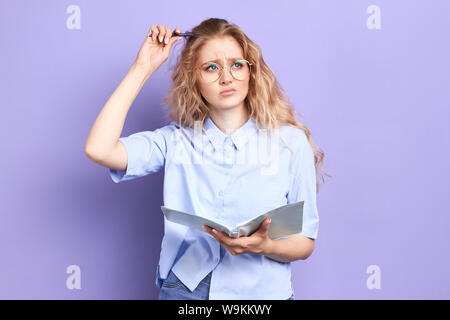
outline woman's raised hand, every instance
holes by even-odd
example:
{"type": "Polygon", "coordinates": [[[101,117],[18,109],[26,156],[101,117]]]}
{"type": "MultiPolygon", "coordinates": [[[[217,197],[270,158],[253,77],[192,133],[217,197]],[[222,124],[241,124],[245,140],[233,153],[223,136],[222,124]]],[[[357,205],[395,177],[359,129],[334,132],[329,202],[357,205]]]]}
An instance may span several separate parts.
{"type": "MultiPolygon", "coordinates": [[[[151,74],[159,68],[168,58],[173,44],[183,37],[177,36],[172,36],[172,31],[170,27],[159,24],[156,26],[152,25],[138,53],[134,64],[149,74],[151,74]]],[[[174,32],[177,33],[181,33],[181,28],[176,28],[174,32]]]]}

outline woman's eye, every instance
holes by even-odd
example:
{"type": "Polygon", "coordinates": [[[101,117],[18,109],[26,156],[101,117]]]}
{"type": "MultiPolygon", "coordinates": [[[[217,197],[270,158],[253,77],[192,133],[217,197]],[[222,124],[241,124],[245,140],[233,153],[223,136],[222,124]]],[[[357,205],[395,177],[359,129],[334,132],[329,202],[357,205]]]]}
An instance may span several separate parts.
{"type": "Polygon", "coordinates": [[[213,64],[210,64],[206,69],[207,71],[212,70],[213,70],[213,71],[217,69],[217,65],[213,64]]]}
{"type": "Polygon", "coordinates": [[[233,64],[235,65],[233,66],[238,68],[242,66],[242,63],[240,62],[236,62],[233,64]]]}

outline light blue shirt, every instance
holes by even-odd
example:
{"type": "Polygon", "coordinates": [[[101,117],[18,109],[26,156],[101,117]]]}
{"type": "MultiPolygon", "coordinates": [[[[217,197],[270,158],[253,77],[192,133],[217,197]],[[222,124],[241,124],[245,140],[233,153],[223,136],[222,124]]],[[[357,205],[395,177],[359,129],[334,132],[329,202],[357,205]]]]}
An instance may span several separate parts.
{"type": "MultiPolygon", "coordinates": [[[[313,239],[317,238],[319,221],[316,203],[316,176],[313,151],[304,132],[298,128],[285,125],[269,134],[267,130],[258,127],[252,117],[231,135],[225,135],[208,116],[203,126],[198,122],[194,128],[180,127],[175,121],[153,131],[139,132],[120,139],[127,151],[128,163],[126,171],[109,169],[112,180],[117,183],[141,177],[165,169],[163,199],[166,207],[220,220],[231,226],[283,205],[304,200],[302,235],[313,239]]],[[[208,233],[171,222],[164,217],[164,233],[157,272],[156,285],[161,288],[161,279],[165,279],[171,270],[192,292],[207,274],[212,271],[209,299],[287,299],[293,294],[290,263],[279,262],[260,254],[241,254],[233,256],[208,233]]]]}

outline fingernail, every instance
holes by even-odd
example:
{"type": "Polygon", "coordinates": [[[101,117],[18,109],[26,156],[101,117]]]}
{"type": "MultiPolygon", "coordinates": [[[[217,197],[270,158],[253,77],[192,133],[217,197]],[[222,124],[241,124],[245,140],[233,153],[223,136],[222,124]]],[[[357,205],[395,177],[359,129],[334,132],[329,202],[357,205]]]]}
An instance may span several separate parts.
{"type": "Polygon", "coordinates": [[[165,43],[168,44],[169,40],[169,38],[167,36],[165,39],[165,43]]]}
{"type": "Polygon", "coordinates": [[[161,35],[159,38],[160,43],[161,41],[162,43],[163,38],[161,35]]]}

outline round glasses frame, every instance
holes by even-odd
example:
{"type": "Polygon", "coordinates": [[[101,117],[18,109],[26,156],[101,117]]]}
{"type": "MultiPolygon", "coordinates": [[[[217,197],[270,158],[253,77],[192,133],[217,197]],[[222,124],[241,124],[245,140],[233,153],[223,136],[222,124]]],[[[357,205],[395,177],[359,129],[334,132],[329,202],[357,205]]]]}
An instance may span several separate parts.
{"type": "MultiPolygon", "coordinates": [[[[229,70],[230,75],[235,79],[239,81],[243,81],[244,80],[237,79],[231,72],[231,68],[226,66],[224,67],[218,64],[215,64],[218,66],[219,70],[219,76],[213,81],[208,82],[211,83],[212,83],[216,81],[221,78],[223,71],[224,68],[228,68],[229,70]]],[[[244,62],[248,64],[249,68],[249,73],[250,75],[251,71],[252,64],[248,61],[244,59],[240,59],[235,61],[234,61],[233,65],[237,62],[244,62]]],[[[200,66],[196,68],[196,70],[200,70],[200,77],[201,75],[201,69],[203,65],[208,63],[207,61],[200,66]]],[[[202,78],[203,80],[203,77],[202,78]]]]}

